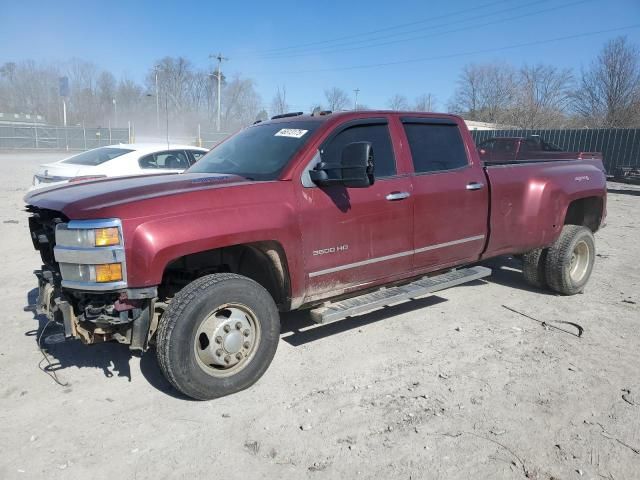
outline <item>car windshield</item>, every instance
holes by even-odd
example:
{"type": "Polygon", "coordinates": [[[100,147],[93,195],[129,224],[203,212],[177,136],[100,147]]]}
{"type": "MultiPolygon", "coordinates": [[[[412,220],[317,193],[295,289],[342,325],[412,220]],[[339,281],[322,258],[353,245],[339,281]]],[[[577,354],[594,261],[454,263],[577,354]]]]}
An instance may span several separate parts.
{"type": "Polygon", "coordinates": [[[81,165],[96,166],[120,156],[133,151],[134,150],[129,149],[109,147],[102,147],[81,153],[61,162],[63,163],[76,164],[81,165]]]}
{"type": "Polygon", "coordinates": [[[283,122],[259,124],[246,128],[213,149],[194,164],[186,173],[210,173],[233,174],[256,180],[275,180],[293,156],[307,141],[315,129],[321,124],[317,121],[300,121],[296,122],[283,122]]]}

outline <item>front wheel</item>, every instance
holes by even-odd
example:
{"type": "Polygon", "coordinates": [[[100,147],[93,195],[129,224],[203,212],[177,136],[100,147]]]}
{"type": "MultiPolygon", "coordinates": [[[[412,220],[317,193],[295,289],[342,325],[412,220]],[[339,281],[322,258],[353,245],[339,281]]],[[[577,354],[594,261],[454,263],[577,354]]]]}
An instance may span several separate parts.
{"type": "Polygon", "coordinates": [[[565,225],[559,237],[552,246],[548,248],[545,268],[546,272],[546,280],[549,288],[563,295],[571,295],[582,292],[591,275],[595,259],[595,241],[591,230],[583,226],[575,225],[565,225]]]}
{"type": "Polygon", "coordinates": [[[158,330],[156,353],[161,370],[170,383],[179,391],[192,398],[206,400],[224,396],[247,388],[256,382],[264,373],[274,357],[279,339],[280,325],[278,310],[271,296],[262,286],[250,279],[239,275],[223,273],[204,276],[191,283],[178,293],[170,303],[161,320],[158,330]]]}

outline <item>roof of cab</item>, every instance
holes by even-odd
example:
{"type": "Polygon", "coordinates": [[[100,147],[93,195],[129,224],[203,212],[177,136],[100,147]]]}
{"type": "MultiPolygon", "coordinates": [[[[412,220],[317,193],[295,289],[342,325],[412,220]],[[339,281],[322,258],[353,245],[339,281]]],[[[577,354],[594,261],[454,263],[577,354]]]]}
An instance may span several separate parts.
{"type": "Polygon", "coordinates": [[[359,110],[357,111],[344,111],[328,113],[324,113],[320,115],[303,114],[299,115],[294,115],[278,118],[274,118],[255,123],[255,125],[274,123],[285,123],[299,121],[309,121],[324,122],[338,118],[349,117],[356,119],[360,117],[373,117],[383,115],[410,116],[439,117],[456,118],[461,118],[453,114],[446,113],[407,111],[383,110],[359,110]]]}

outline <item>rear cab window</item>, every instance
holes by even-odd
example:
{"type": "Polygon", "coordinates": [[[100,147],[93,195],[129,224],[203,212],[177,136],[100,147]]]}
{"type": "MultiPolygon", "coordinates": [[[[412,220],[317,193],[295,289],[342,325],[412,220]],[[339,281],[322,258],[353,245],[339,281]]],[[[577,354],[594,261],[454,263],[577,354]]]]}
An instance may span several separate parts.
{"type": "Polygon", "coordinates": [[[102,147],[84,152],[62,161],[62,163],[90,166],[96,166],[133,151],[135,150],[130,149],[111,147],[102,147]]]}
{"type": "Polygon", "coordinates": [[[494,145],[494,152],[504,154],[515,154],[515,150],[514,147],[518,144],[511,139],[496,139],[494,145]]]}
{"type": "Polygon", "coordinates": [[[469,165],[465,147],[458,125],[454,122],[446,119],[410,118],[403,118],[402,122],[409,144],[415,173],[432,173],[460,169],[469,165]]]}

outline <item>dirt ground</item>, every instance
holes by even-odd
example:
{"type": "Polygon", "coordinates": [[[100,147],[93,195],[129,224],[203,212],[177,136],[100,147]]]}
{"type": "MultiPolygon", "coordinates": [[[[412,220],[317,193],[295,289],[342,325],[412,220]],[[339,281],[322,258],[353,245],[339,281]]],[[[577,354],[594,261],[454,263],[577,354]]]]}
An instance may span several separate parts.
{"type": "Polygon", "coordinates": [[[49,158],[42,154],[0,154],[0,239],[3,259],[0,277],[5,299],[4,333],[0,337],[0,479],[256,478],[553,479],[640,479],[640,187],[610,183],[608,226],[596,235],[598,255],[593,276],[583,296],[563,297],[532,290],[523,283],[517,260],[502,258],[486,263],[495,269],[492,277],[415,301],[326,326],[314,326],[302,312],[284,316],[280,347],[268,372],[252,389],[215,401],[197,402],[181,398],[163,379],[152,352],[137,358],[124,346],[113,344],[86,347],[75,341],[56,343],[55,331],[47,331],[43,340],[62,386],[41,369],[45,364],[35,339],[45,323],[23,308],[33,299],[36,283],[31,271],[40,265],[30,242],[22,199],[36,165],[49,158]]]}

